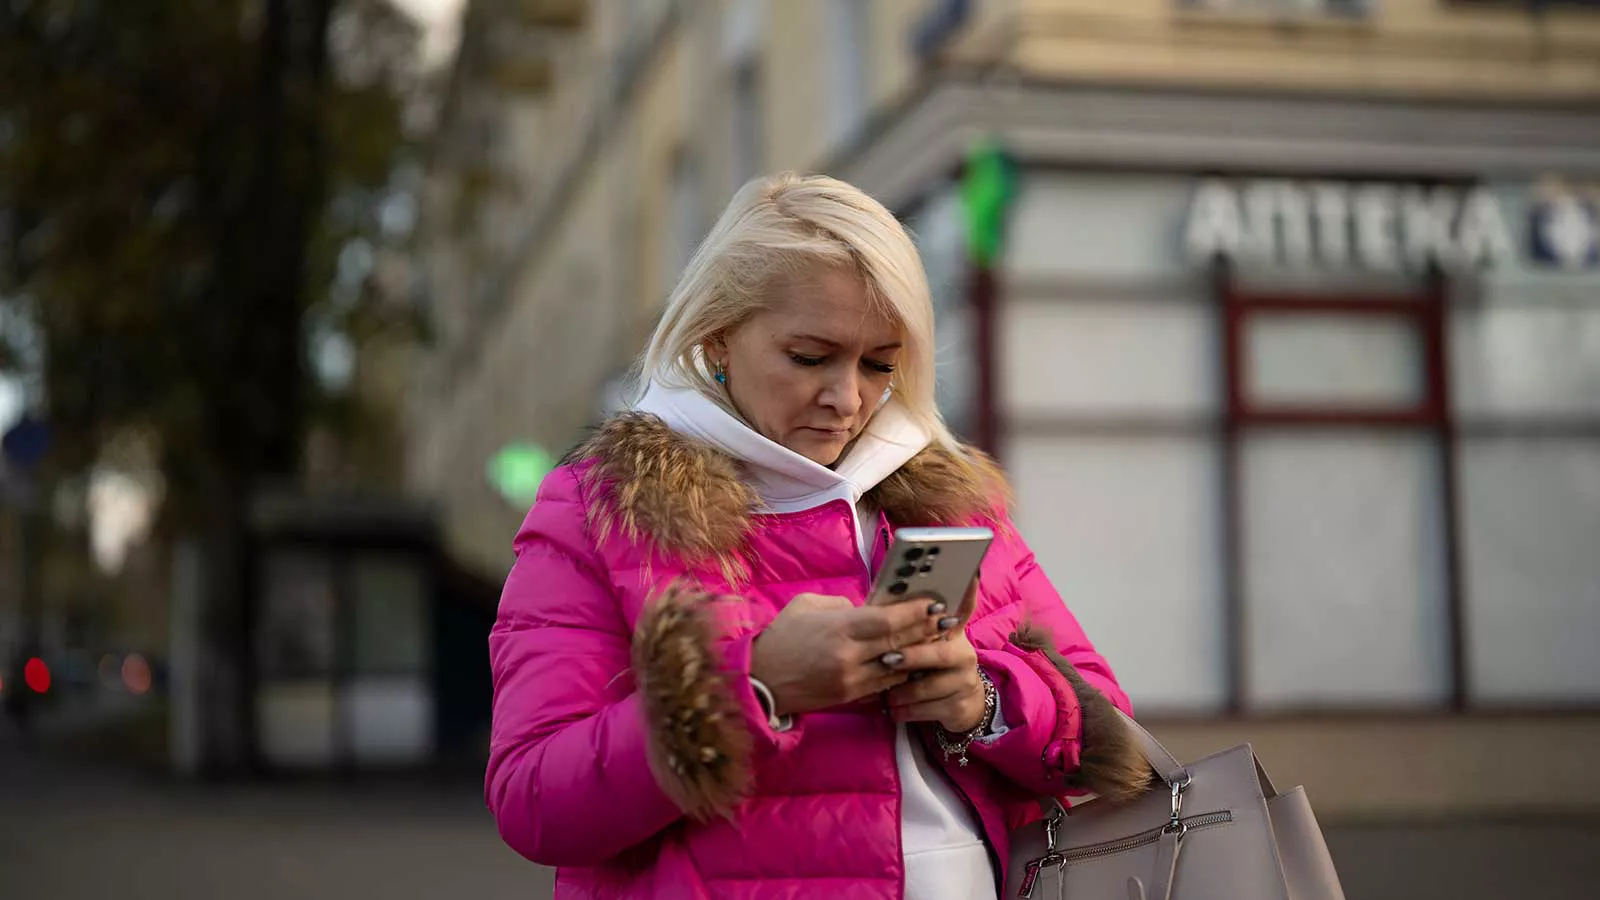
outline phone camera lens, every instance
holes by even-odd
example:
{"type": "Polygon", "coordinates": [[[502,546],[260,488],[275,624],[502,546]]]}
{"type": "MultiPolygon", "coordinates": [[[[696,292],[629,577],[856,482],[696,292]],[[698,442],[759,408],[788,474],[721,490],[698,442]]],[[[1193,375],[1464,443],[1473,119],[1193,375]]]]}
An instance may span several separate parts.
{"type": "Polygon", "coordinates": [[[936,546],[929,548],[927,552],[929,556],[935,556],[939,554],[941,547],[936,546]]]}
{"type": "Polygon", "coordinates": [[[913,561],[921,557],[924,552],[923,548],[918,547],[914,547],[907,550],[905,557],[907,561],[913,561]]]}
{"type": "Polygon", "coordinates": [[[917,571],[916,567],[912,565],[908,565],[898,568],[895,574],[899,577],[904,578],[909,577],[917,571]]]}
{"type": "Polygon", "coordinates": [[[931,573],[933,566],[931,565],[925,565],[921,567],[920,571],[924,574],[931,573]]]}
{"type": "Polygon", "coordinates": [[[888,589],[890,593],[897,596],[905,593],[908,589],[908,584],[904,582],[894,582],[888,589]]]}

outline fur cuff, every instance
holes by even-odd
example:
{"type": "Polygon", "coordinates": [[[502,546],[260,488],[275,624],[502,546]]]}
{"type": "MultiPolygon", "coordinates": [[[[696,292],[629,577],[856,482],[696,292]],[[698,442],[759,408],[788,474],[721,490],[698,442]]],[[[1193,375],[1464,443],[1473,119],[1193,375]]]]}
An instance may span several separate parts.
{"type": "Polygon", "coordinates": [[[717,632],[713,606],[718,599],[694,586],[677,585],[669,588],[645,608],[637,622],[632,645],[632,661],[646,717],[651,768],[659,785],[687,815],[700,820],[729,813],[747,793],[751,782],[751,739],[715,649],[717,632]]]}
{"type": "MultiPolygon", "coordinates": [[[[614,534],[634,543],[647,542],[657,551],[695,563],[715,563],[729,583],[737,583],[749,574],[749,561],[744,555],[754,512],[763,507],[758,493],[744,480],[739,462],[711,445],[677,434],[659,418],[649,413],[629,412],[611,418],[563,459],[568,464],[587,463],[580,476],[585,490],[596,499],[589,506],[589,526],[601,541],[614,534]]],[[[1004,476],[992,459],[971,448],[932,446],[923,450],[868,492],[868,499],[893,521],[928,524],[965,524],[977,519],[1003,521],[1010,494],[1004,476]]]]}
{"type": "Polygon", "coordinates": [[[1070,662],[1061,655],[1048,631],[1033,625],[1024,625],[1010,636],[1011,643],[1019,648],[1044,654],[1067,681],[1077,698],[1081,711],[1080,765],[1070,784],[1118,803],[1134,799],[1149,790],[1154,773],[1111,701],[1087,682],[1070,662]]]}

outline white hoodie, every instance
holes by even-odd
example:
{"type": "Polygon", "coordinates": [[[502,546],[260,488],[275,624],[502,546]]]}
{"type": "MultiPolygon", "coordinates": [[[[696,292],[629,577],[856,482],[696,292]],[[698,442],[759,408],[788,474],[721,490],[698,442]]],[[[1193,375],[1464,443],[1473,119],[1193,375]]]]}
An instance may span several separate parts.
{"type": "MultiPolygon", "coordinates": [[[[848,499],[854,514],[859,553],[870,568],[874,513],[863,504],[864,494],[927,446],[930,435],[893,398],[880,407],[847,455],[830,469],[769,440],[695,390],[667,388],[652,383],[634,409],[659,416],[674,431],[711,445],[745,464],[745,476],[771,512],[798,512],[839,499],[848,499]]],[[[980,829],[941,772],[910,738],[904,724],[897,728],[896,759],[902,795],[902,848],[905,856],[906,900],[994,900],[994,876],[980,829]]],[[[997,711],[994,729],[985,740],[994,740],[1006,730],[997,711]]]]}

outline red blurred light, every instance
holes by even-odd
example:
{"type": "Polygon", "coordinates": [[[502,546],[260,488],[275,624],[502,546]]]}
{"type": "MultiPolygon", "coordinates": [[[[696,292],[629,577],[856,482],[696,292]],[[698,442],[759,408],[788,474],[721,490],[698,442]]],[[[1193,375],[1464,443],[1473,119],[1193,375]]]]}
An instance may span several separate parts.
{"type": "Polygon", "coordinates": [[[51,684],[51,673],[44,661],[36,657],[28,660],[24,668],[24,679],[27,685],[34,691],[41,694],[47,693],[51,684]]]}
{"type": "Polygon", "coordinates": [[[152,681],[151,670],[146,660],[140,654],[131,654],[124,659],[121,670],[124,683],[129,691],[135,695],[142,695],[149,691],[152,681]]]}

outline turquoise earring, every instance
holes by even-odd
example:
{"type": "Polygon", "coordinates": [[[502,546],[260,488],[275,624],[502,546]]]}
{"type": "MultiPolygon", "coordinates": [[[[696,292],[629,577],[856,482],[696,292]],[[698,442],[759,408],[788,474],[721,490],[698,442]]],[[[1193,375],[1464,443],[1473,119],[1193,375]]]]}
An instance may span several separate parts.
{"type": "Polygon", "coordinates": [[[714,363],[715,368],[713,377],[716,382],[721,385],[726,385],[727,378],[724,366],[722,362],[718,361],[714,363]]]}

